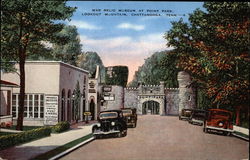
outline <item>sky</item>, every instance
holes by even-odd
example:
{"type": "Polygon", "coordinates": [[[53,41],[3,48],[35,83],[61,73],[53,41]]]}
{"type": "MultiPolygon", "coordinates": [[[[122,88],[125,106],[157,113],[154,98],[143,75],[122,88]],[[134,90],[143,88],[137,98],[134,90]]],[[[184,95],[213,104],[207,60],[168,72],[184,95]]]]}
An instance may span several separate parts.
{"type": "Polygon", "coordinates": [[[75,1],[70,1],[66,3],[68,6],[77,7],[77,9],[70,21],[66,21],[67,24],[76,26],[80,35],[81,44],[83,45],[82,50],[83,52],[92,51],[97,52],[103,62],[105,67],[119,65],[128,66],[129,70],[129,75],[128,82],[132,81],[135,71],[139,70],[138,67],[144,64],[144,60],[149,57],[155,52],[174,49],[171,47],[167,47],[167,40],[163,38],[164,34],[171,29],[171,21],[177,21],[181,18],[188,23],[188,15],[198,8],[205,10],[202,6],[204,2],[168,2],[160,1],[156,2],[148,1],[75,1]]]}

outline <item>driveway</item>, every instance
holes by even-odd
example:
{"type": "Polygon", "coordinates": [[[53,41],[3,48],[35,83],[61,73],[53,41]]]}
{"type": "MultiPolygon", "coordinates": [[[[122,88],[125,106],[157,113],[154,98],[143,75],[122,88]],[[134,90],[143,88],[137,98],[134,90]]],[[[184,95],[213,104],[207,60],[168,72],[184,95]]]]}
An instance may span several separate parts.
{"type": "Polygon", "coordinates": [[[121,138],[114,138],[98,139],[88,144],[83,146],[60,159],[71,160],[79,159],[90,160],[242,160],[248,159],[249,155],[248,152],[249,146],[249,142],[234,137],[230,137],[216,134],[209,134],[203,133],[201,126],[192,125],[185,121],[178,120],[178,117],[172,116],[145,115],[143,116],[138,116],[137,128],[128,128],[128,136],[121,138]]]}

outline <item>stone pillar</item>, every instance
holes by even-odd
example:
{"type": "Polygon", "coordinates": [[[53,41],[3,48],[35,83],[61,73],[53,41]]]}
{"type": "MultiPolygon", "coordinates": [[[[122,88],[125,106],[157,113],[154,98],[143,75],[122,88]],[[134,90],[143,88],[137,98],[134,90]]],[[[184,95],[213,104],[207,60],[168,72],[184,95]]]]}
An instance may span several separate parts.
{"type": "Polygon", "coordinates": [[[143,115],[142,114],[142,105],[141,100],[142,99],[138,98],[138,102],[139,102],[137,106],[137,114],[143,115]]]}
{"type": "Polygon", "coordinates": [[[178,76],[179,90],[179,100],[180,98],[179,105],[179,114],[183,108],[195,108],[195,95],[193,89],[189,86],[191,82],[191,80],[190,76],[187,72],[181,71],[180,73],[179,71],[177,78],[178,76]]]}
{"type": "Polygon", "coordinates": [[[165,89],[164,81],[160,81],[160,93],[163,94],[164,94],[164,87],[165,89]]]}

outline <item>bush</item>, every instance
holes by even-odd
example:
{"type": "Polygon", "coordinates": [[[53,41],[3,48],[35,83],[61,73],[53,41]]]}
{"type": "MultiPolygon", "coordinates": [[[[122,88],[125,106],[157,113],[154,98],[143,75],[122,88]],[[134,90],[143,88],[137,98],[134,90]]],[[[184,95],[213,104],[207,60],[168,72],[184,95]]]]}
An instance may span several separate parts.
{"type": "Polygon", "coordinates": [[[8,147],[13,146],[18,144],[28,142],[37,139],[42,138],[48,136],[50,136],[51,132],[51,128],[49,127],[43,127],[41,128],[35,129],[27,131],[14,134],[2,136],[0,136],[0,150],[4,149],[8,147]]]}
{"type": "Polygon", "coordinates": [[[57,123],[53,128],[52,126],[52,131],[58,133],[60,133],[69,129],[70,127],[70,123],[66,121],[61,122],[57,123]]]}

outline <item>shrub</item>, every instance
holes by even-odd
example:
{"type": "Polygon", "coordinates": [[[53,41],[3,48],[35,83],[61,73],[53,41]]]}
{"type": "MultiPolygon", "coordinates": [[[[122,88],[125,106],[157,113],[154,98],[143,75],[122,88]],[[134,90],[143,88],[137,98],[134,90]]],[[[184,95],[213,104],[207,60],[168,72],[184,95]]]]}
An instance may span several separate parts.
{"type": "Polygon", "coordinates": [[[2,127],[0,128],[8,128],[12,127],[13,123],[10,121],[6,122],[1,122],[0,126],[2,127]]]}
{"type": "Polygon", "coordinates": [[[18,144],[28,142],[37,139],[42,138],[48,136],[50,136],[51,130],[51,128],[49,127],[43,127],[41,128],[35,129],[27,131],[14,134],[2,136],[0,136],[0,150],[4,149],[8,147],[13,146],[18,144]]]}
{"type": "Polygon", "coordinates": [[[66,121],[64,121],[57,123],[53,128],[52,126],[52,131],[58,133],[60,133],[69,129],[70,127],[70,123],[66,121]]]}

